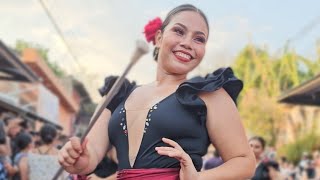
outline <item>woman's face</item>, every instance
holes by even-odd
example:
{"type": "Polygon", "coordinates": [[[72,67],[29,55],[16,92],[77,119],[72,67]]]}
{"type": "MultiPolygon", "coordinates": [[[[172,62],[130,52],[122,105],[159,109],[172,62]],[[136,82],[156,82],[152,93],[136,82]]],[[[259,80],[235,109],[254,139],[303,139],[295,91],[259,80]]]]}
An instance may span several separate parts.
{"type": "Polygon", "coordinates": [[[207,41],[208,35],[208,29],[204,19],[199,13],[191,11],[183,11],[173,16],[169,24],[165,27],[164,32],[157,35],[157,43],[156,45],[159,49],[158,64],[166,73],[179,75],[186,74],[195,68],[201,61],[205,53],[205,46],[207,41]]]}
{"type": "Polygon", "coordinates": [[[261,156],[264,150],[262,146],[261,142],[255,139],[252,140],[251,141],[250,139],[249,144],[252,150],[253,151],[256,158],[256,159],[260,159],[261,156]]]}

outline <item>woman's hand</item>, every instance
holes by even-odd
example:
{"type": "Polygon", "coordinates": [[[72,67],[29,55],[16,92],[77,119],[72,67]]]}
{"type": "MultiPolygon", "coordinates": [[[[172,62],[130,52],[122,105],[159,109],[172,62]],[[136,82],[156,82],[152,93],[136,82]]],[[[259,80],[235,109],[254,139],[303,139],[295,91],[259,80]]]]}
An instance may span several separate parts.
{"type": "Polygon", "coordinates": [[[81,171],[87,168],[89,163],[89,154],[86,145],[88,141],[86,140],[81,144],[80,139],[77,137],[72,137],[69,142],[66,143],[59,152],[58,159],[60,164],[67,172],[76,174],[81,171]]]}
{"type": "Polygon", "coordinates": [[[193,163],[189,155],[183,150],[179,144],[172,140],[166,138],[162,138],[162,141],[171,146],[173,147],[157,147],[155,148],[159,155],[164,155],[175,158],[180,161],[180,167],[181,165],[180,173],[179,175],[181,180],[197,180],[199,175],[199,174],[195,168],[193,163]]]}

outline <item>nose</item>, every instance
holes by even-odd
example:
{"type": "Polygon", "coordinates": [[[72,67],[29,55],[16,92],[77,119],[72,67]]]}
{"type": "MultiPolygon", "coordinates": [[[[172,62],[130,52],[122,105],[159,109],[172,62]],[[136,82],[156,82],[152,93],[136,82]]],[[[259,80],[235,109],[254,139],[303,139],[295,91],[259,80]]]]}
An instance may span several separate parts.
{"type": "Polygon", "coordinates": [[[191,50],[192,48],[192,37],[185,36],[181,42],[180,41],[180,45],[186,49],[191,50]]]}

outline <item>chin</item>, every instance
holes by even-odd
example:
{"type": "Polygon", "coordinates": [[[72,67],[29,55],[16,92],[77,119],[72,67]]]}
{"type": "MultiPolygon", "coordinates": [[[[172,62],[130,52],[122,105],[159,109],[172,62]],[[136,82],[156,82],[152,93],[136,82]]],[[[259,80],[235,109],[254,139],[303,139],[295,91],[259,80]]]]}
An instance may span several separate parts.
{"type": "Polygon", "coordinates": [[[187,74],[192,71],[192,69],[184,67],[179,66],[181,67],[175,66],[171,68],[170,67],[170,72],[174,73],[172,74],[182,75],[187,74]]]}

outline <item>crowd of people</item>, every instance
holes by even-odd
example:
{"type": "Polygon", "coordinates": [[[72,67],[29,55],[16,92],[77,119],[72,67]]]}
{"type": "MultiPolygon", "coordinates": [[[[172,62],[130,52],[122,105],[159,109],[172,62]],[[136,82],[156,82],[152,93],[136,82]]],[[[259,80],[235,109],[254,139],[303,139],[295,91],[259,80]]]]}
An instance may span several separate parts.
{"type": "MultiPolygon", "coordinates": [[[[306,152],[302,153],[299,163],[295,164],[289,161],[285,156],[277,157],[277,153],[274,148],[267,147],[266,142],[261,136],[255,136],[249,139],[249,144],[255,156],[256,160],[256,169],[255,174],[252,178],[252,180],[316,180],[320,179],[320,159],[319,152],[315,152],[311,154],[306,152]]],[[[219,167],[223,162],[217,151],[214,151],[212,157],[205,157],[204,159],[203,170],[219,167]]]]}
{"type": "Polygon", "coordinates": [[[12,115],[4,116],[0,121],[0,180],[34,180],[49,179],[53,177],[54,171],[60,167],[57,160],[58,151],[58,147],[62,145],[63,142],[58,142],[58,133],[55,126],[48,124],[44,124],[38,132],[32,130],[30,123],[22,118],[12,115]]]}

